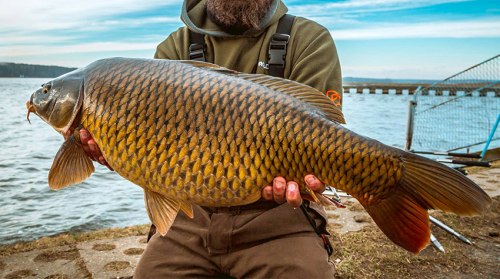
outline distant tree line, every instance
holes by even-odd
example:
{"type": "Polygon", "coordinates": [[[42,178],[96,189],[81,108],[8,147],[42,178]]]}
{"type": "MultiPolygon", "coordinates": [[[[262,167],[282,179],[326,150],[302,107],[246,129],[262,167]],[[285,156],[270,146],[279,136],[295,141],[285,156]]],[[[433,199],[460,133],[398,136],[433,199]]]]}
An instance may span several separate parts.
{"type": "Polygon", "coordinates": [[[36,65],[29,64],[7,63],[0,63],[0,77],[15,77],[38,78],[51,78],[56,77],[71,71],[75,70],[77,68],[72,68],[56,66],[36,65]]]}

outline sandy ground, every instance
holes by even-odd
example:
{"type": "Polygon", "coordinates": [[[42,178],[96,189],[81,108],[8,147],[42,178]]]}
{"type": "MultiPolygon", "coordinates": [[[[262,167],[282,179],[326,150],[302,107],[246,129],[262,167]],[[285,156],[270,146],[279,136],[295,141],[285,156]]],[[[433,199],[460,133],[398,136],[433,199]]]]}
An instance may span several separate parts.
{"type": "MultiPolygon", "coordinates": [[[[331,238],[335,251],[331,259],[336,265],[338,278],[500,278],[500,240],[499,236],[500,226],[500,161],[491,169],[470,169],[469,177],[476,182],[494,198],[494,202],[489,211],[482,216],[462,218],[433,211],[431,215],[441,220],[472,241],[473,245],[468,245],[433,225],[432,232],[445,248],[444,254],[431,245],[418,255],[414,255],[394,246],[376,227],[360,205],[353,199],[343,199],[347,205],[346,209],[329,210],[331,238]]],[[[19,278],[130,278],[141,254],[145,249],[148,224],[122,229],[110,229],[94,232],[74,234],[70,233],[44,238],[31,242],[0,246],[0,278],[10,279],[19,278]]]]}

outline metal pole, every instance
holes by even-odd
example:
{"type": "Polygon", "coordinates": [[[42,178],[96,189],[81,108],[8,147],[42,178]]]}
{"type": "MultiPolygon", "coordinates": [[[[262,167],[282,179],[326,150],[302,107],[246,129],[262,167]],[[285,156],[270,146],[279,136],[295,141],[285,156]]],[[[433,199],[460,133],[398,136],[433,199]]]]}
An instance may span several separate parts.
{"type": "Polygon", "coordinates": [[[472,244],[469,240],[452,229],[440,221],[435,218],[431,216],[429,216],[430,221],[439,227],[458,238],[462,241],[468,244],[472,244]]]}
{"type": "Polygon", "coordinates": [[[499,113],[496,120],[495,124],[492,128],[492,130],[488,138],[485,146],[481,154],[481,158],[484,158],[485,155],[492,140],[498,126],[500,121],[500,113],[499,113]]]}
{"type": "Polygon", "coordinates": [[[411,148],[413,135],[414,127],[414,122],[415,110],[417,103],[415,100],[410,100],[409,103],[409,109],[407,123],[406,143],[405,150],[409,151],[411,148]]]}
{"type": "Polygon", "coordinates": [[[437,239],[432,233],[430,236],[430,240],[435,247],[439,250],[444,253],[445,251],[443,247],[437,239]]]}

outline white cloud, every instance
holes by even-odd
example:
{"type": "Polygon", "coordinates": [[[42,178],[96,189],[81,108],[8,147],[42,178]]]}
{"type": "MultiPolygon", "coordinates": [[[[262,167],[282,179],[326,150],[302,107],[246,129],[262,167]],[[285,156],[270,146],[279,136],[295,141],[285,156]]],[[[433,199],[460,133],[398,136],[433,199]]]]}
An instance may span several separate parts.
{"type": "MultiPolygon", "coordinates": [[[[368,40],[400,38],[462,38],[485,37],[500,37],[500,19],[493,19],[489,20],[464,21],[456,22],[432,22],[409,24],[396,25],[392,24],[385,24],[373,27],[364,28],[335,30],[331,31],[332,37],[336,40],[368,40]]],[[[0,46],[0,54],[4,57],[16,57],[38,55],[50,55],[55,54],[105,52],[118,51],[155,50],[157,43],[164,39],[163,35],[135,38],[143,41],[133,42],[129,41],[84,43],[44,45],[42,43],[30,44],[21,44],[13,46],[0,46]]],[[[29,42],[30,38],[26,37],[11,38],[9,42],[18,43],[29,42]]],[[[47,42],[51,40],[51,36],[40,36],[32,39],[39,42],[47,42]]],[[[57,38],[62,41],[69,38],[57,38]]]]}
{"type": "Polygon", "coordinates": [[[93,22],[88,24],[84,26],[79,27],[78,31],[83,31],[87,32],[90,31],[102,31],[118,29],[123,27],[130,28],[143,26],[152,24],[165,23],[176,23],[181,24],[180,17],[149,17],[147,18],[123,19],[103,20],[99,22],[93,22]]]}
{"type": "Polygon", "coordinates": [[[181,0],[150,0],[146,1],[134,0],[88,0],[84,2],[72,0],[52,0],[10,1],[0,0],[2,5],[0,12],[0,57],[9,60],[15,57],[38,55],[48,55],[58,53],[84,53],[106,51],[123,51],[143,49],[154,50],[157,43],[164,39],[165,34],[159,36],[152,44],[150,39],[138,36],[133,37],[136,42],[131,42],[128,38],[118,39],[114,42],[106,41],[106,38],[102,39],[93,38],[94,32],[99,31],[102,38],[103,32],[112,32],[117,29],[123,29],[144,26],[161,23],[181,23],[179,19],[181,0]],[[141,18],[126,15],[143,11],[149,11],[163,9],[166,16],[145,16],[141,18]],[[94,43],[82,42],[82,36],[93,39],[94,43]],[[167,16],[173,12],[176,16],[167,16]],[[176,11],[171,10],[176,5],[176,11]]]}
{"type": "Polygon", "coordinates": [[[467,2],[473,0],[347,0],[349,1],[304,5],[299,4],[297,5],[291,5],[290,8],[291,13],[307,16],[313,16],[329,14],[332,16],[341,16],[347,13],[353,14],[358,13],[377,12],[401,10],[410,9],[448,3],[467,2]]]}
{"type": "Polygon", "coordinates": [[[103,18],[110,17],[115,15],[147,10],[152,8],[174,4],[181,4],[182,0],[150,0],[146,1],[134,0],[88,0],[84,2],[72,0],[49,0],[41,1],[37,0],[21,1],[17,0],[11,1],[6,1],[2,0],[2,7],[0,10],[0,32],[9,32],[21,30],[40,31],[46,30],[65,29],[79,28],[103,18]]]}
{"type": "Polygon", "coordinates": [[[409,38],[461,38],[500,37],[500,19],[496,18],[494,19],[455,21],[427,22],[408,24],[378,24],[378,26],[352,29],[331,30],[332,36],[335,40],[353,40],[376,39],[409,38]]]}
{"type": "MultiPolygon", "coordinates": [[[[172,23],[181,23],[179,17],[182,0],[150,0],[146,1],[132,0],[89,0],[84,3],[73,0],[31,0],[27,1],[15,0],[0,0],[2,5],[0,12],[0,61],[21,61],[43,63],[50,57],[51,64],[72,65],[83,65],[96,58],[111,55],[142,55],[150,57],[159,42],[163,40],[172,27],[172,23]],[[153,30],[127,37],[105,36],[119,30],[116,34],[129,34],[124,31],[131,27],[143,27],[148,28],[157,23],[165,24],[167,30],[153,30]],[[142,18],[132,17],[142,11],[146,12],[142,18]],[[151,11],[160,11],[154,15],[151,15],[151,11]],[[81,40],[84,35],[86,42],[81,40]]],[[[485,14],[473,20],[443,21],[426,20],[419,16],[419,22],[409,23],[400,18],[393,19],[378,17],[379,22],[367,21],[366,14],[380,12],[399,10],[408,10],[447,3],[466,2],[471,0],[357,0],[335,1],[319,4],[310,4],[306,1],[295,1],[291,0],[286,2],[292,14],[309,17],[328,27],[335,26],[330,29],[335,40],[371,40],[396,38],[459,38],[500,37],[500,17],[484,19],[485,14]],[[388,23],[397,19],[398,23],[388,23]]],[[[390,72],[389,68],[385,69],[354,69],[358,76],[376,76],[376,73],[386,72],[388,76],[395,76],[406,71],[390,72]]],[[[407,73],[414,72],[419,69],[407,69],[407,73]]],[[[443,11],[443,20],[450,17],[443,11]]],[[[346,72],[350,71],[348,67],[343,67],[346,72]]]]}
{"type": "Polygon", "coordinates": [[[102,22],[102,24],[112,26],[121,26],[126,24],[127,26],[132,27],[140,26],[144,25],[160,23],[181,23],[180,19],[177,15],[176,17],[152,17],[137,19],[130,19],[110,20],[106,20],[102,22]]]}

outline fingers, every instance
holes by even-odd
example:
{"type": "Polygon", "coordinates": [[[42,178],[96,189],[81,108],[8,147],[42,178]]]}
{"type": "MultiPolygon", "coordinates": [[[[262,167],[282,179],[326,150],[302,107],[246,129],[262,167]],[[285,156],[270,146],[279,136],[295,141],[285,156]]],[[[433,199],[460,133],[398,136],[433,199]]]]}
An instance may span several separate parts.
{"type": "Polygon", "coordinates": [[[264,187],[262,191],[262,199],[270,201],[274,201],[279,204],[286,202],[295,208],[300,206],[302,203],[302,197],[301,197],[298,184],[296,182],[292,181],[287,182],[283,177],[276,177],[273,181],[273,185],[264,187]]]}
{"type": "Polygon", "coordinates": [[[273,181],[273,196],[276,203],[281,204],[285,202],[286,198],[285,199],[286,184],[286,180],[282,177],[276,177],[273,181]]]}
{"type": "Polygon", "coordinates": [[[84,129],[80,129],[80,139],[84,150],[93,160],[98,161],[99,157],[103,155],[101,153],[99,148],[94,140],[88,131],[84,129]]]}
{"type": "Polygon", "coordinates": [[[89,146],[88,143],[89,140],[92,139],[90,134],[87,130],[83,129],[81,129],[80,132],[80,140],[82,144],[82,146],[86,154],[93,159],[93,157],[89,146]]]}
{"type": "MultiPolygon", "coordinates": [[[[304,199],[313,199],[307,194],[301,195],[298,183],[294,181],[287,181],[282,177],[275,177],[272,184],[267,186],[262,189],[261,195],[264,200],[273,201],[279,204],[286,202],[291,206],[295,208],[299,207],[302,203],[304,199]]],[[[311,174],[304,176],[306,184],[311,190],[318,193],[322,193],[325,189],[325,184],[321,182],[318,178],[311,174]]]]}
{"type": "Polygon", "coordinates": [[[273,187],[271,186],[267,186],[263,188],[262,193],[262,197],[264,200],[271,201],[273,200],[273,187]]]}
{"type": "Polygon", "coordinates": [[[273,199],[276,203],[281,204],[285,202],[286,198],[285,194],[286,188],[286,180],[282,177],[275,177],[272,185],[269,185],[263,188],[261,195],[264,200],[273,201],[273,199]]]}
{"type": "Polygon", "coordinates": [[[80,140],[82,144],[82,146],[86,154],[94,160],[107,167],[111,170],[113,170],[109,165],[105,159],[100,149],[95,141],[92,137],[90,133],[85,129],[81,129],[80,132],[80,140]]]}
{"type": "Polygon", "coordinates": [[[318,193],[322,193],[325,189],[325,184],[322,183],[318,178],[311,174],[304,176],[304,180],[307,186],[313,191],[318,193]]]}
{"type": "Polygon", "coordinates": [[[287,183],[286,195],[286,199],[289,205],[293,207],[294,208],[298,208],[302,203],[302,198],[300,193],[298,184],[293,181],[291,181],[287,183]]]}

